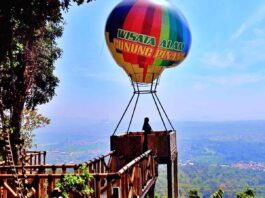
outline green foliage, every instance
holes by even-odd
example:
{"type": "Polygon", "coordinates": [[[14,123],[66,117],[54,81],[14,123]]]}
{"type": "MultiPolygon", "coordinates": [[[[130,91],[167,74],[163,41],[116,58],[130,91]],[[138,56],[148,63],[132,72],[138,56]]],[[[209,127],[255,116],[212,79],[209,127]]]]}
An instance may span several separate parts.
{"type": "Polygon", "coordinates": [[[222,198],[224,193],[221,189],[219,189],[211,195],[210,198],[222,198]]]}
{"type": "MultiPolygon", "coordinates": [[[[62,36],[63,30],[63,12],[68,10],[71,2],[76,2],[79,6],[84,0],[20,0],[9,0],[0,4],[0,25],[1,29],[0,34],[0,123],[4,125],[4,130],[12,129],[11,140],[13,153],[16,164],[17,160],[17,147],[24,143],[21,139],[21,131],[23,108],[34,109],[39,105],[49,102],[55,94],[55,89],[59,82],[58,78],[54,75],[55,62],[61,55],[61,49],[57,46],[56,39],[62,36]],[[8,124],[4,124],[4,120],[9,120],[8,124]]],[[[1,143],[0,147],[4,146],[1,143]]]]}
{"type": "MultiPolygon", "coordinates": [[[[236,197],[237,193],[241,191],[247,186],[255,187],[256,195],[255,193],[255,198],[265,198],[265,172],[261,171],[249,170],[241,170],[225,166],[219,166],[215,165],[209,166],[196,164],[192,166],[191,165],[179,166],[179,192],[180,198],[188,197],[190,189],[196,189],[200,197],[210,197],[215,191],[220,184],[225,184],[225,191],[222,198],[230,198],[236,197]]],[[[166,166],[160,164],[159,169],[159,174],[158,179],[156,183],[156,193],[162,196],[167,194],[167,185],[166,166]]]]}
{"type": "Polygon", "coordinates": [[[250,188],[246,188],[244,191],[240,192],[237,193],[236,197],[239,198],[254,198],[256,194],[256,191],[250,188]]]}
{"type": "Polygon", "coordinates": [[[21,135],[22,140],[23,138],[24,143],[23,148],[25,149],[32,148],[33,144],[33,138],[36,136],[33,134],[33,130],[44,127],[50,123],[50,120],[40,114],[38,114],[36,110],[32,110],[24,109],[23,114],[22,120],[21,135]]]}
{"type": "Polygon", "coordinates": [[[189,191],[189,193],[188,197],[191,198],[200,198],[200,197],[197,190],[193,189],[189,191]]]}
{"type": "Polygon", "coordinates": [[[219,189],[210,196],[210,198],[222,198],[224,193],[224,185],[222,185],[224,184],[220,185],[219,189]]]}
{"type": "Polygon", "coordinates": [[[88,195],[92,193],[93,193],[93,189],[89,188],[88,183],[93,177],[92,176],[89,172],[86,165],[83,165],[79,168],[82,173],[75,175],[67,175],[58,182],[56,183],[56,187],[59,189],[62,194],[62,195],[64,198],[68,198],[69,197],[68,194],[73,192],[78,193],[82,196],[83,195],[88,195]]]}
{"type": "MultiPolygon", "coordinates": [[[[24,143],[23,148],[26,149],[32,148],[33,144],[33,139],[35,136],[33,132],[33,130],[44,127],[50,123],[50,120],[42,115],[37,113],[37,110],[33,110],[25,109],[23,111],[22,120],[21,133],[21,137],[20,137],[23,141],[24,143]]],[[[0,148],[0,161],[4,160],[3,159],[4,152],[3,148],[4,148],[3,146],[1,150],[0,148]]],[[[1,123],[0,124],[0,134],[1,134],[3,129],[1,123]]],[[[8,133],[12,133],[13,131],[9,128],[7,128],[8,133]]],[[[4,144],[3,140],[0,140],[0,145],[4,145],[4,144]]]]}

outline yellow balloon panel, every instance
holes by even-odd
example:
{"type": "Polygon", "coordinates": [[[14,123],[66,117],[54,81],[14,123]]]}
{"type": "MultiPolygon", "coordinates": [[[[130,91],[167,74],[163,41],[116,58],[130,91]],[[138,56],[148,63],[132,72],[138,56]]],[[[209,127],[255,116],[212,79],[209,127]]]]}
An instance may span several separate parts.
{"type": "Polygon", "coordinates": [[[117,64],[124,69],[124,70],[130,77],[134,82],[150,83],[154,80],[163,72],[164,68],[164,67],[153,65],[148,66],[147,71],[145,72],[143,67],[141,67],[137,64],[132,64],[128,62],[125,61],[123,56],[122,53],[118,53],[116,48],[115,48],[113,43],[109,41],[109,36],[107,32],[106,31],[105,35],[108,47],[111,52],[112,55],[117,64]]]}

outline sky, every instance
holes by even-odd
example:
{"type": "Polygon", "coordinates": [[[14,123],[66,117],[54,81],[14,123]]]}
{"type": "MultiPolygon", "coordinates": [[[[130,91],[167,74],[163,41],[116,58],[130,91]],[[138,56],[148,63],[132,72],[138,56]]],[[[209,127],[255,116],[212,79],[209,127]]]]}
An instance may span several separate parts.
{"type": "MultiPolygon", "coordinates": [[[[214,0],[202,0],[198,1],[190,0],[167,0],[181,10],[189,23],[192,35],[192,43],[190,53],[184,62],[177,67],[168,69],[162,74],[158,90],[158,95],[171,120],[176,121],[224,121],[247,120],[264,120],[265,115],[265,0],[214,0]]],[[[55,74],[59,77],[60,83],[56,91],[56,95],[50,103],[40,106],[39,111],[44,115],[52,119],[52,125],[60,124],[68,122],[118,122],[132,94],[132,90],[129,79],[126,74],[113,60],[105,42],[104,34],[105,24],[109,14],[119,0],[99,0],[80,6],[73,5],[65,15],[64,35],[58,41],[59,46],[63,49],[63,56],[57,61],[55,74]]],[[[159,121],[159,116],[156,110],[151,96],[140,97],[139,104],[136,110],[135,120],[140,121],[146,116],[155,121],[159,121]]]]}

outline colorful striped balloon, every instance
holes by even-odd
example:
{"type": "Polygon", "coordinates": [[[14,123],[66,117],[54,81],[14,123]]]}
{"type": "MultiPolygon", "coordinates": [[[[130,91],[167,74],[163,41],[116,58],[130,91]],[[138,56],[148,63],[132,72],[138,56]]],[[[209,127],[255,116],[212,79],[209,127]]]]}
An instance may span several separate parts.
{"type": "Polygon", "coordinates": [[[150,83],[158,77],[165,68],[176,66],[182,62],[186,57],[189,51],[191,42],[191,35],[187,21],[181,13],[168,2],[165,0],[125,0],[116,6],[108,17],[105,33],[106,41],[113,57],[120,66],[124,69],[134,82],[150,83]]]}

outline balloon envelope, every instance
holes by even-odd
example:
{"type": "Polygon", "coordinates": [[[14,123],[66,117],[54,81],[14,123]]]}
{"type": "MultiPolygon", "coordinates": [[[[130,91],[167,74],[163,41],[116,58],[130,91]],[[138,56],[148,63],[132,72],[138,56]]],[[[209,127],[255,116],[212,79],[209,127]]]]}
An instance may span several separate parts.
{"type": "Polygon", "coordinates": [[[188,24],[181,12],[164,0],[125,0],[115,7],[109,16],[106,24],[105,35],[106,41],[111,53],[117,64],[121,66],[131,78],[134,82],[150,83],[158,77],[165,68],[176,66],[182,62],[186,57],[189,51],[191,42],[191,35],[188,24]]]}

